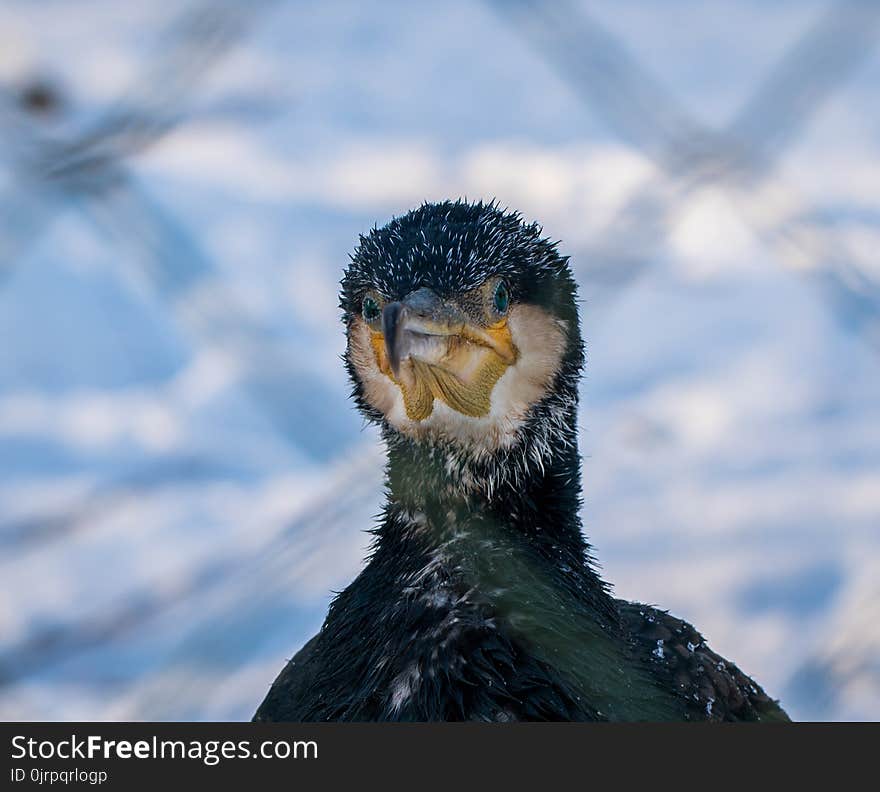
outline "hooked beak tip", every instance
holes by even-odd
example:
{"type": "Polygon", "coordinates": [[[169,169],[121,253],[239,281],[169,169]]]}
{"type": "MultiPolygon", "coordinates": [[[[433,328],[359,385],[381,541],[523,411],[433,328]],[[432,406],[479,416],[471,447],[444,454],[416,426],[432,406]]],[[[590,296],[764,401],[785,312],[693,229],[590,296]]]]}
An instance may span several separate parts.
{"type": "Polygon", "coordinates": [[[399,301],[385,305],[382,315],[382,327],[387,357],[394,376],[398,378],[401,362],[401,339],[404,323],[405,308],[399,301]]]}

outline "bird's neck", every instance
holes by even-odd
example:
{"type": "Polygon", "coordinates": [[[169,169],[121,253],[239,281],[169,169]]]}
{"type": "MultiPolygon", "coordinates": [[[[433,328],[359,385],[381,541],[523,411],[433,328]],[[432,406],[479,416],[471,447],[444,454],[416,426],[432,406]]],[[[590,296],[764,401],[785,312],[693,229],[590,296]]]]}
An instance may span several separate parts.
{"type": "Polygon", "coordinates": [[[522,618],[536,602],[580,603],[603,624],[611,624],[617,618],[614,601],[592,565],[580,521],[580,460],[576,444],[574,407],[564,422],[536,422],[542,431],[553,425],[552,431],[568,430],[566,437],[531,436],[507,454],[484,462],[466,461],[452,451],[392,437],[389,441],[388,494],[385,517],[377,531],[372,563],[386,590],[395,590],[391,581],[396,580],[409,592],[416,580],[420,589],[442,591],[454,580],[456,591],[486,597],[498,612],[518,613],[522,618]]]}
{"type": "Polygon", "coordinates": [[[431,545],[448,547],[454,537],[464,534],[518,544],[566,566],[586,557],[588,549],[580,527],[580,461],[576,438],[576,403],[561,404],[558,415],[539,415],[524,431],[519,443],[497,454],[480,458],[448,446],[425,444],[396,435],[386,435],[388,450],[388,516],[377,537],[379,544],[404,542],[406,531],[418,536],[418,544],[429,550],[431,545]]]}

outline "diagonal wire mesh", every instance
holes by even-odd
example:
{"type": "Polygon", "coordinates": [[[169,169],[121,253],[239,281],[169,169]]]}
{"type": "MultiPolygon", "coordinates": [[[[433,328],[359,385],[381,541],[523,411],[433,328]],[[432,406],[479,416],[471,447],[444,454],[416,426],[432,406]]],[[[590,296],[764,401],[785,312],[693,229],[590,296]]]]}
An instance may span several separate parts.
{"type": "Polygon", "coordinates": [[[12,212],[0,230],[0,259],[12,266],[54,214],[74,203],[82,207],[100,229],[129,253],[125,260],[140,268],[138,281],[145,285],[152,297],[163,303],[199,345],[222,348],[230,353],[230,366],[240,370],[245,389],[292,446],[313,458],[322,459],[347,438],[351,426],[328,418],[327,405],[344,405],[317,376],[289,357],[270,327],[248,313],[228,288],[198,241],[142,187],[124,161],[158,140],[184,118],[186,104],[209,69],[241,39],[259,15],[274,4],[269,0],[244,5],[236,2],[205,3],[188,10],[160,37],[163,54],[114,106],[84,133],[71,140],[39,140],[39,128],[8,110],[2,117],[15,145],[27,152],[15,166],[16,181],[8,192],[27,196],[24,202],[8,199],[12,212]],[[36,132],[38,144],[27,143],[36,132]]]}
{"type": "Polygon", "coordinates": [[[638,276],[647,265],[650,252],[659,248],[687,197],[707,186],[721,187],[731,195],[738,210],[760,236],[779,252],[783,263],[791,263],[814,279],[841,321],[874,344],[880,337],[880,286],[853,264],[841,240],[801,219],[793,221],[768,214],[766,201],[759,203],[761,191],[769,187],[793,193],[773,173],[775,164],[812,118],[874,50],[880,30],[880,6],[860,0],[843,0],[829,6],[780,60],[722,131],[710,129],[691,118],[620,42],[571,2],[549,4],[520,0],[514,3],[494,4],[502,17],[510,21],[560,74],[589,107],[598,113],[623,140],[641,150],[659,166],[659,174],[627,201],[588,247],[595,253],[585,258],[597,265],[584,275],[615,291],[638,276]]]}

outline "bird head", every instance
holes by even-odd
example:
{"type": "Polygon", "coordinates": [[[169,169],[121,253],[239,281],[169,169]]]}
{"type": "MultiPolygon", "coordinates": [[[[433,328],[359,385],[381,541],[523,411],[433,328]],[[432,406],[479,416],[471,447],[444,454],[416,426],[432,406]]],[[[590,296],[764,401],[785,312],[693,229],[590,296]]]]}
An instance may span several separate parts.
{"type": "Polygon", "coordinates": [[[347,330],[346,363],[353,381],[355,398],[365,416],[419,443],[450,445],[485,453],[515,446],[530,422],[543,419],[550,407],[576,402],[576,387],[583,355],[575,299],[575,287],[566,258],[559,255],[554,244],[542,237],[539,225],[523,223],[519,215],[492,204],[457,202],[426,204],[361,237],[342,280],[341,305],[347,330]]]}

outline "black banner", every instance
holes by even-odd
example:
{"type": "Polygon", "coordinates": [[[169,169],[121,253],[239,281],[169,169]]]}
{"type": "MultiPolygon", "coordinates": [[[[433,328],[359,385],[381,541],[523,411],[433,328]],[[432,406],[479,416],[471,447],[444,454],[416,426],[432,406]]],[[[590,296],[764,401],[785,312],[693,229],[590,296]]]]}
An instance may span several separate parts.
{"type": "Polygon", "coordinates": [[[216,784],[243,788],[263,784],[385,783],[389,788],[433,786],[439,782],[466,789],[473,783],[563,784],[565,778],[576,779],[578,788],[600,780],[630,783],[701,785],[723,779],[763,787],[768,769],[780,770],[789,783],[797,781],[875,784],[875,756],[880,729],[877,724],[712,725],[426,724],[276,724],[0,723],[3,790],[72,788],[127,789],[187,788],[188,784],[216,784]]]}

